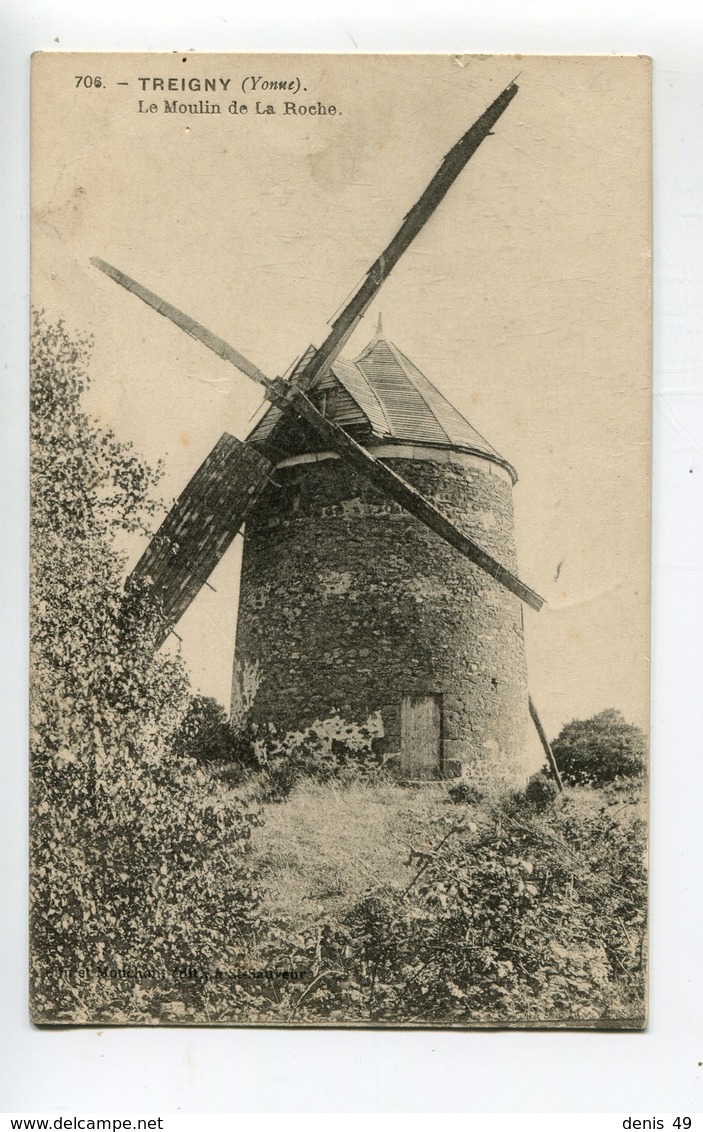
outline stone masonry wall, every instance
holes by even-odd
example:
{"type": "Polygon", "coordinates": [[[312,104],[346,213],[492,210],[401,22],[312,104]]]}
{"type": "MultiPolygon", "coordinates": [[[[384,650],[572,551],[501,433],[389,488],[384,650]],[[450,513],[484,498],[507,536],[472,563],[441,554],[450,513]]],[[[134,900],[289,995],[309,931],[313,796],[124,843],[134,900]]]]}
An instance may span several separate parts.
{"type": "MultiPolygon", "coordinates": [[[[381,709],[385,730],[385,749],[399,750],[399,703],[405,695],[443,694],[443,758],[485,763],[521,782],[527,714],[527,688],[521,602],[337,459],[277,469],[281,490],[269,489],[246,524],[236,651],[238,660],[259,661],[263,678],[253,707],[254,718],[286,730],[338,712],[359,722],[381,709]]],[[[395,458],[389,464],[441,507],[453,521],[508,567],[516,570],[511,489],[506,480],[473,467],[395,458]]]]}

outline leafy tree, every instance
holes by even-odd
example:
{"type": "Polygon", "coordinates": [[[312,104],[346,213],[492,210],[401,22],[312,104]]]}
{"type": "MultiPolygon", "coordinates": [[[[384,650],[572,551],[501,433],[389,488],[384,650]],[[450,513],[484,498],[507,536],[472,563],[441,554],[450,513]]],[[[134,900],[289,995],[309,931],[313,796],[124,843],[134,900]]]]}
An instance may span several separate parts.
{"type": "Polygon", "coordinates": [[[568,784],[594,786],[606,784],[620,778],[638,778],[643,774],[645,762],[645,738],[643,732],[634,725],[627,723],[621,713],[614,709],[608,709],[586,720],[574,720],[564,726],[552,745],[554,755],[563,778],[568,784]]]}
{"type": "Polygon", "coordinates": [[[121,588],[126,558],[115,549],[115,539],[125,532],[147,531],[157,506],[149,497],[159,473],[82,410],[91,343],[34,314],[31,357],[32,599],[31,663],[32,867],[31,917],[33,1017],[37,1020],[150,1020],[178,990],[169,989],[174,966],[197,954],[200,964],[220,959],[223,945],[241,946],[256,917],[258,898],[242,858],[254,816],[214,795],[208,776],[192,758],[172,759],[169,744],[189,705],[188,680],[179,657],[153,650],[154,612],[148,593],[135,587],[126,600],[121,588]],[[129,973],[131,969],[155,972],[151,990],[129,973]]]}

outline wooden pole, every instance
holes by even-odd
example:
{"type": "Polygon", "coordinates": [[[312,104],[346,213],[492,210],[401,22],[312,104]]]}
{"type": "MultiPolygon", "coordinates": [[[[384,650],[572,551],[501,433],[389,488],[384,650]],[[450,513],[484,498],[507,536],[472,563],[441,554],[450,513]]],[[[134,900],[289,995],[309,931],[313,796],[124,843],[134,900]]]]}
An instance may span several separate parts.
{"type": "Polygon", "coordinates": [[[528,695],[529,708],[530,714],[535,726],[542,745],[555,778],[559,791],[563,792],[564,788],[562,779],[550,744],[548,740],[535,706],[531,696],[528,695]]]}

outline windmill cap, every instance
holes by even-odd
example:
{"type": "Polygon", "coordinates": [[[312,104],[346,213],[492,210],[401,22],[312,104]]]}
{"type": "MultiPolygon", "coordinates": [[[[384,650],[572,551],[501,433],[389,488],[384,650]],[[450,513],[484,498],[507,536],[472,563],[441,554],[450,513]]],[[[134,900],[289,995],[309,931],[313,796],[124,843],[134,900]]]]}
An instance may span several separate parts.
{"type": "MultiPolygon", "coordinates": [[[[307,393],[313,398],[328,393],[336,386],[338,395],[330,397],[325,407],[326,416],[345,429],[355,426],[371,428],[372,439],[465,452],[490,461],[506,470],[513,483],[517,481],[517,472],[397,347],[383,336],[382,318],[379,314],[376,333],[364,350],[353,360],[338,358],[332,364],[329,374],[320,378],[307,393]]],[[[281,418],[281,410],[273,405],[255,427],[249,437],[251,443],[264,445],[271,439],[281,418]]],[[[296,370],[303,369],[312,347],[297,365],[296,370]]],[[[294,370],[291,380],[295,382],[296,374],[294,370]]]]}
{"type": "Polygon", "coordinates": [[[332,366],[333,374],[366,415],[375,434],[385,439],[457,449],[487,458],[506,469],[515,483],[517,479],[517,472],[397,347],[383,336],[381,316],[376,333],[365,349],[351,362],[339,358],[332,366]]]}

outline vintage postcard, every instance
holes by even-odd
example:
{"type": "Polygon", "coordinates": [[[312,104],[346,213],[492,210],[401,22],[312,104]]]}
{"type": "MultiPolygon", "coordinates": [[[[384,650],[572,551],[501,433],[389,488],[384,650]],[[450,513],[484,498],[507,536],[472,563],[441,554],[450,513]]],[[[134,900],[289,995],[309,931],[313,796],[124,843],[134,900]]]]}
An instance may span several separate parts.
{"type": "Polygon", "coordinates": [[[638,57],[88,54],[50,52],[32,58],[32,332],[31,1019],[44,1024],[626,1028],[646,1025],[646,884],[649,567],[650,271],[650,60],[638,57]]]}

